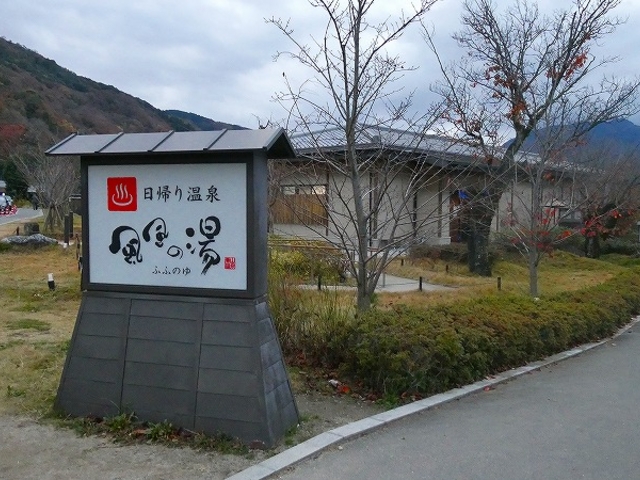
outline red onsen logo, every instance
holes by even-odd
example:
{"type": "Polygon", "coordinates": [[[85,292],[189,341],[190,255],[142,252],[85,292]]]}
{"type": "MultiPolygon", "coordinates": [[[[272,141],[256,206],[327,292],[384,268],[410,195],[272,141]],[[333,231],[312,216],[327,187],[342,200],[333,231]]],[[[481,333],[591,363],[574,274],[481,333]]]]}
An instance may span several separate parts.
{"type": "Polygon", "coordinates": [[[137,211],[137,185],[135,177],[109,177],[107,180],[107,203],[108,211],[137,211]]]}
{"type": "Polygon", "coordinates": [[[235,270],[236,268],[236,261],[235,257],[225,257],[224,262],[224,266],[225,270],[235,270]]]}

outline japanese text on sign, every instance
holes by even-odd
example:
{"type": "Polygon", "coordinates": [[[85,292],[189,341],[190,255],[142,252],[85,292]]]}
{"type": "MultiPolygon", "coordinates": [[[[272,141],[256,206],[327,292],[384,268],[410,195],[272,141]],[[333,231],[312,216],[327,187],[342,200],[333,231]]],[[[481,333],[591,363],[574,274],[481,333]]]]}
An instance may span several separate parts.
{"type": "Polygon", "coordinates": [[[247,226],[246,221],[246,165],[242,163],[222,164],[165,164],[143,165],[92,165],[88,167],[89,193],[89,224],[90,282],[116,284],[227,289],[246,289],[247,226]]]}

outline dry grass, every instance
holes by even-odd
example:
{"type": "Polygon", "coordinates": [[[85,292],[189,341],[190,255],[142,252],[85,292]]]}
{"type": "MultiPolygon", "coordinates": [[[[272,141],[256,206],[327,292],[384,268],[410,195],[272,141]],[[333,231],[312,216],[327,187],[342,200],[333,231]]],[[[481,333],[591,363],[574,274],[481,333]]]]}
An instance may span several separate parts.
{"type": "Polygon", "coordinates": [[[20,227],[22,231],[22,227],[20,223],[8,223],[10,224],[6,224],[0,225],[0,238],[4,238],[16,234],[16,228],[20,227]]]}
{"type": "Polygon", "coordinates": [[[74,252],[56,246],[38,249],[28,248],[22,249],[15,247],[9,251],[0,252],[0,310],[2,314],[0,321],[0,407],[0,412],[19,412],[41,415],[49,411],[55,392],[80,301],[79,274],[74,252]],[[56,286],[54,291],[49,290],[47,279],[48,273],[53,273],[56,286]]]}
{"type": "MultiPolygon", "coordinates": [[[[527,266],[521,257],[511,256],[496,263],[493,270],[494,276],[489,278],[472,275],[465,265],[429,259],[413,260],[405,259],[402,266],[400,260],[394,261],[387,270],[389,273],[403,277],[417,279],[422,276],[425,282],[454,287],[451,291],[433,291],[402,293],[383,293],[378,296],[379,306],[388,306],[400,303],[408,305],[432,305],[453,302],[501,292],[527,295],[529,290],[529,275],[527,266]],[[498,277],[500,278],[501,290],[498,290],[498,277]]],[[[554,256],[543,259],[539,268],[539,289],[541,297],[565,291],[570,291],[602,283],[622,271],[623,267],[597,260],[582,258],[563,252],[555,252],[554,256]]]]}

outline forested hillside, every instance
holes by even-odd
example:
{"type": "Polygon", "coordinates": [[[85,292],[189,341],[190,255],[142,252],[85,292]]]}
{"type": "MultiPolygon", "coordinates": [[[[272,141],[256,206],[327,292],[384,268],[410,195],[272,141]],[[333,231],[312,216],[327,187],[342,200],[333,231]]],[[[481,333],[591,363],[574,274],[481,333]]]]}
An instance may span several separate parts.
{"type": "Polygon", "coordinates": [[[74,132],[83,133],[114,133],[122,131],[129,132],[208,130],[228,128],[233,129],[242,127],[212,120],[198,115],[175,110],[163,111],[140,99],[120,91],[116,88],[78,75],[33,51],[0,37],[0,179],[6,179],[13,194],[25,189],[25,181],[20,176],[12,159],[19,154],[42,151],[74,132]]]}

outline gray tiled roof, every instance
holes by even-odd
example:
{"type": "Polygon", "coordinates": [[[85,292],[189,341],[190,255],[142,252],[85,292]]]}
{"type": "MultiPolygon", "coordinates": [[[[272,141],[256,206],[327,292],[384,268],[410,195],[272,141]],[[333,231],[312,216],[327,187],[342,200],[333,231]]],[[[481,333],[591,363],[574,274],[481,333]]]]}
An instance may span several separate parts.
{"type": "Polygon", "coordinates": [[[45,151],[49,155],[91,155],[167,153],[252,151],[261,150],[266,151],[268,158],[295,158],[295,153],[288,137],[283,129],[233,130],[178,132],[130,133],[110,134],[72,135],[45,151]]]}
{"type": "MultiPolygon", "coordinates": [[[[479,149],[461,141],[437,135],[418,133],[410,131],[376,127],[359,127],[356,137],[356,142],[359,149],[374,148],[382,148],[395,151],[412,153],[416,155],[430,155],[466,157],[468,161],[482,155],[479,149]]],[[[317,151],[339,151],[344,150],[346,142],[344,129],[336,128],[331,128],[320,131],[292,134],[290,138],[296,151],[301,155],[311,155],[317,151]]]]}
{"type": "MultiPolygon", "coordinates": [[[[358,128],[356,136],[356,142],[358,150],[375,149],[382,149],[399,153],[405,153],[414,158],[420,158],[427,163],[452,166],[457,165],[463,166],[476,163],[481,164],[480,160],[484,159],[485,154],[481,148],[459,139],[439,135],[375,126],[363,126],[358,128]]],[[[345,131],[341,128],[334,127],[322,130],[293,134],[289,137],[298,155],[312,157],[318,153],[344,152],[346,143],[345,131]]],[[[518,160],[522,162],[532,162],[539,157],[534,155],[523,153],[518,154],[518,160]]],[[[496,161],[505,152],[503,147],[495,147],[496,161]]]]}

